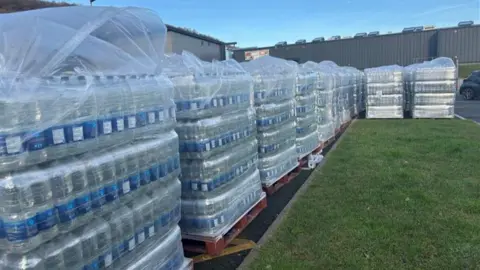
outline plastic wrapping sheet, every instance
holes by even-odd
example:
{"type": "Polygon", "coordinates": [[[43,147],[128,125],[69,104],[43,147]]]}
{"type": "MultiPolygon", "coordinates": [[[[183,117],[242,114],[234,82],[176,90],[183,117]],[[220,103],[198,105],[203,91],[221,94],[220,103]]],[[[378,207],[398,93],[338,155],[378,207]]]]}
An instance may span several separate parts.
{"type": "MultiPolygon", "coordinates": [[[[276,103],[264,104],[259,105],[255,107],[256,115],[256,121],[258,133],[269,130],[278,128],[290,122],[294,121],[295,117],[295,113],[296,105],[294,100],[284,100],[286,101],[276,103]]],[[[306,105],[300,108],[300,110],[308,110],[308,103],[306,105]]]]}
{"type": "Polygon", "coordinates": [[[254,83],[254,99],[256,105],[267,103],[272,103],[280,101],[293,99],[296,91],[296,83],[298,67],[297,63],[291,63],[282,59],[269,56],[265,56],[248,62],[242,62],[241,64],[244,69],[252,75],[254,83]]]}
{"type": "Polygon", "coordinates": [[[299,71],[297,75],[297,88],[295,100],[296,102],[296,119],[297,117],[296,138],[297,152],[302,155],[307,152],[311,152],[318,147],[320,142],[317,135],[315,140],[310,139],[306,141],[305,137],[313,138],[312,134],[317,134],[317,125],[315,114],[315,104],[317,91],[316,90],[319,84],[318,80],[320,79],[317,71],[316,70],[316,64],[312,62],[300,65],[299,66],[299,71]]]}
{"type": "Polygon", "coordinates": [[[180,143],[180,152],[182,159],[205,159],[225,152],[238,145],[245,143],[251,138],[255,137],[256,132],[255,123],[255,113],[252,108],[243,111],[233,112],[229,114],[225,114],[215,117],[189,121],[179,121],[176,130],[179,135],[180,143]]]}
{"type": "Polygon", "coordinates": [[[202,61],[192,54],[184,51],[181,55],[170,55],[166,57],[165,61],[168,67],[164,69],[164,73],[171,79],[175,87],[175,101],[177,109],[177,118],[182,120],[191,119],[201,119],[250,108],[253,101],[253,94],[252,90],[253,84],[251,76],[234,60],[207,62],[202,61]]]}
{"type": "Polygon", "coordinates": [[[317,133],[317,129],[315,128],[314,132],[308,133],[306,136],[302,137],[297,137],[296,141],[297,147],[297,152],[299,157],[302,158],[308,155],[309,154],[319,146],[319,141],[317,133]]]}
{"type": "MultiPolygon", "coordinates": [[[[242,214],[241,209],[252,204],[256,190],[261,192],[260,178],[256,172],[258,153],[258,144],[255,139],[257,130],[255,111],[253,107],[253,78],[234,60],[206,63],[189,53],[183,51],[182,55],[173,55],[166,58],[170,65],[165,72],[173,82],[179,122],[176,129],[179,135],[180,144],[181,166],[184,172],[180,178],[182,182],[182,232],[199,236],[215,236],[223,233],[222,228],[226,228],[242,214]]],[[[279,112],[271,112],[271,117],[278,121],[284,121],[283,117],[292,118],[288,115],[278,115],[279,112]]]]}
{"type": "Polygon", "coordinates": [[[290,123],[284,125],[278,129],[273,129],[263,132],[262,132],[257,135],[258,143],[258,153],[260,159],[273,155],[286,149],[295,144],[296,134],[295,122],[291,121],[290,123]]]}
{"type": "Polygon", "coordinates": [[[283,176],[298,166],[298,156],[296,147],[295,145],[287,149],[274,155],[269,156],[259,160],[258,166],[262,182],[265,186],[269,186],[273,184],[277,181],[283,176]]]}
{"type": "Polygon", "coordinates": [[[412,117],[417,118],[454,118],[454,108],[456,92],[455,89],[456,69],[455,65],[451,59],[443,57],[409,67],[409,74],[410,96],[412,117]]]}
{"type": "MultiPolygon", "coordinates": [[[[143,195],[140,200],[131,201],[127,204],[118,204],[114,211],[97,216],[88,223],[66,234],[56,238],[36,249],[22,254],[3,252],[1,263],[2,269],[96,269],[112,267],[119,269],[134,263],[136,259],[144,257],[146,253],[144,247],[165,237],[171,237],[168,232],[180,221],[180,201],[178,197],[172,201],[173,197],[167,194],[164,189],[163,194],[156,192],[154,196],[143,195]]],[[[180,185],[176,179],[177,185],[179,190],[180,185]]],[[[177,241],[177,245],[181,246],[181,242],[177,241]]]]}
{"type": "Polygon", "coordinates": [[[262,193],[260,182],[260,178],[258,170],[254,170],[250,175],[244,177],[235,185],[230,185],[230,189],[209,198],[200,200],[200,199],[191,200],[189,199],[182,199],[182,219],[180,223],[182,229],[182,233],[189,235],[197,235],[213,237],[219,236],[226,233],[226,229],[230,226],[243,214],[258,201],[262,193]]]}
{"type": "Polygon", "coordinates": [[[317,65],[317,69],[319,74],[319,84],[317,88],[316,103],[316,115],[318,116],[317,125],[317,131],[320,141],[323,142],[335,135],[335,118],[337,106],[336,103],[336,94],[335,83],[336,79],[334,69],[337,65],[329,61],[324,61],[317,65]]]}
{"type": "Polygon", "coordinates": [[[139,247],[140,256],[132,253],[128,259],[133,262],[130,264],[121,266],[121,269],[130,270],[145,270],[156,269],[160,270],[181,269],[185,260],[183,250],[181,243],[181,232],[179,227],[177,226],[171,229],[169,233],[163,238],[156,239],[139,247]]]}
{"type": "Polygon", "coordinates": [[[258,154],[258,142],[253,138],[237,146],[223,155],[218,155],[208,159],[202,160],[194,159],[182,161],[182,174],[181,178],[184,195],[189,197],[194,194],[199,193],[206,195],[210,192],[223,186],[235,180],[239,177],[243,177],[248,171],[257,166],[258,154]]]}
{"type": "MultiPolygon", "coordinates": [[[[302,94],[312,93],[313,73],[309,72],[304,72],[301,77],[297,77],[299,70],[299,65],[290,61],[268,56],[266,56],[241,64],[252,76],[254,81],[254,96],[257,119],[257,134],[259,159],[259,163],[263,163],[262,159],[267,159],[280,153],[285,152],[288,147],[295,147],[296,130],[295,119],[296,115],[295,104],[295,96],[297,93],[302,94]],[[303,85],[297,85],[297,80],[301,81],[303,85]]],[[[271,179],[271,175],[267,177],[264,170],[270,170],[270,168],[259,167],[262,184],[269,184],[279,179],[271,179]]],[[[294,156],[296,159],[296,152],[294,156]]]]}
{"type": "Polygon", "coordinates": [[[96,269],[108,267],[119,269],[133,262],[126,258],[135,253],[138,258],[144,255],[137,248],[167,233],[180,219],[180,182],[176,179],[180,172],[178,137],[173,130],[176,124],[175,104],[173,100],[173,84],[162,72],[166,27],[154,12],[137,8],[88,7],[63,7],[0,15],[0,108],[2,112],[0,118],[0,241],[3,269],[96,269]],[[173,192],[169,187],[176,187],[179,192],[173,192]]]}
{"type": "Polygon", "coordinates": [[[404,71],[403,67],[398,66],[386,66],[368,69],[365,70],[365,74],[367,78],[367,98],[366,100],[367,108],[366,118],[403,118],[404,102],[405,98],[404,83],[404,71]]]}

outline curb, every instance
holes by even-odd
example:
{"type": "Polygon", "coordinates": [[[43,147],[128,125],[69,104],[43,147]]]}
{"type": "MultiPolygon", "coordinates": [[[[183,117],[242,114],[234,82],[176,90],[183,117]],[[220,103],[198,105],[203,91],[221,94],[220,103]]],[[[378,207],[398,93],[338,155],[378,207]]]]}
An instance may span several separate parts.
{"type": "MultiPolygon", "coordinates": [[[[307,190],[309,185],[313,182],[315,170],[320,169],[326,162],[328,156],[327,154],[317,166],[312,173],[308,178],[297,191],[291,199],[284,208],[275,219],[273,223],[269,227],[257,243],[257,244],[249,253],[244,259],[240,265],[237,269],[240,270],[247,270],[251,264],[256,258],[259,254],[260,249],[274,233],[278,228],[283,221],[293,205],[307,190]]],[[[351,123],[347,128],[341,135],[333,144],[329,152],[335,149],[337,145],[343,138],[345,133],[358,119],[353,119],[351,123]]]]}

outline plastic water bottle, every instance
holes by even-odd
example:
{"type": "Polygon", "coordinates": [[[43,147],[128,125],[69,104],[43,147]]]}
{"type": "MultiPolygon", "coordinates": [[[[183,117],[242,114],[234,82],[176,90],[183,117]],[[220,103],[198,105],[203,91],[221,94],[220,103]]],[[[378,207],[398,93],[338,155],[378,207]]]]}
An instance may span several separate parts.
{"type": "Polygon", "coordinates": [[[134,220],[132,211],[126,206],[122,206],[113,211],[105,215],[105,220],[109,223],[112,235],[112,249],[113,263],[114,267],[119,266],[122,256],[135,248],[135,241],[134,226],[133,222],[134,220]]]}
{"type": "Polygon", "coordinates": [[[135,200],[129,203],[128,206],[133,212],[133,218],[135,231],[135,235],[136,245],[141,245],[150,234],[149,229],[153,227],[153,200],[145,195],[140,196],[135,198],[135,200]]]}
{"type": "Polygon", "coordinates": [[[106,268],[111,265],[113,260],[111,246],[112,248],[112,237],[111,230],[109,224],[105,220],[101,219],[96,219],[90,226],[91,228],[95,228],[96,232],[97,255],[99,255],[98,259],[100,268],[106,268]]]}
{"type": "Polygon", "coordinates": [[[43,253],[43,259],[45,267],[45,269],[52,269],[56,270],[65,269],[66,265],[64,260],[63,249],[63,243],[62,238],[57,238],[45,244],[41,249],[43,253]]]}
{"type": "Polygon", "coordinates": [[[135,163],[134,158],[135,160],[134,152],[132,148],[125,149],[121,149],[112,153],[114,160],[115,170],[115,174],[117,182],[118,194],[120,196],[128,194],[130,191],[130,181],[129,177],[132,167],[135,168],[135,163]]]}
{"type": "Polygon", "coordinates": [[[61,238],[62,250],[63,258],[65,266],[69,269],[77,269],[83,266],[84,261],[83,254],[82,244],[81,240],[72,233],[68,233],[63,237],[61,238]]]}
{"type": "Polygon", "coordinates": [[[36,247],[42,242],[37,225],[37,214],[32,202],[32,198],[30,190],[34,174],[32,173],[24,173],[22,174],[13,174],[4,175],[2,181],[0,181],[0,196],[1,218],[3,223],[7,245],[7,249],[14,252],[30,250],[36,247]]]}
{"type": "Polygon", "coordinates": [[[36,218],[37,227],[38,231],[41,236],[41,243],[45,242],[53,238],[58,234],[57,217],[53,200],[51,186],[49,182],[49,175],[44,171],[33,171],[32,174],[26,176],[30,177],[29,189],[26,189],[23,195],[23,200],[33,207],[37,213],[36,218]]]}
{"type": "Polygon", "coordinates": [[[60,163],[56,163],[57,166],[52,167],[46,170],[52,190],[53,199],[58,217],[58,226],[60,231],[67,231],[77,226],[77,215],[75,203],[75,195],[73,189],[73,183],[71,177],[65,177],[68,170],[65,165],[60,163]]]}
{"type": "Polygon", "coordinates": [[[92,210],[91,191],[90,193],[89,181],[87,181],[87,177],[84,164],[78,161],[71,161],[66,164],[68,167],[66,171],[65,178],[68,182],[72,182],[73,189],[73,193],[75,197],[75,208],[77,219],[79,224],[83,224],[90,220],[93,213],[92,210]]]}
{"type": "Polygon", "coordinates": [[[54,268],[49,268],[45,266],[44,261],[40,255],[36,251],[32,251],[25,254],[15,254],[3,251],[0,255],[0,269],[5,270],[48,270],[54,268]]]}

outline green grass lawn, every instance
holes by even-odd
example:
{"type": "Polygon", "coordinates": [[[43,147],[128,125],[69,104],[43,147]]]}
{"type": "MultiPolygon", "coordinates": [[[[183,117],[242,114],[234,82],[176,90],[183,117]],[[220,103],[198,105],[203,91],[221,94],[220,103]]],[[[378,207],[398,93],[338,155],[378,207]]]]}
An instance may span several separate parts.
{"type": "Polygon", "coordinates": [[[471,73],[472,71],[476,70],[480,70],[480,64],[460,64],[459,67],[459,78],[464,78],[468,77],[471,73]]]}
{"type": "Polygon", "coordinates": [[[480,126],[469,121],[453,120],[359,120],[353,124],[335,150],[330,153],[324,166],[312,174],[313,181],[304,195],[297,200],[279,228],[261,249],[254,262],[250,265],[251,269],[458,269],[480,269],[480,126]]]}

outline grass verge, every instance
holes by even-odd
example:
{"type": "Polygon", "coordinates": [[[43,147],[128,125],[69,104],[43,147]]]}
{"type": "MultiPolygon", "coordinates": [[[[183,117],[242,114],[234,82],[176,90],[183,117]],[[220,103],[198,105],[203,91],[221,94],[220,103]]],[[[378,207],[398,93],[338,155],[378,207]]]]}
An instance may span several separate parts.
{"type": "Polygon", "coordinates": [[[452,120],[359,120],[347,131],[341,143],[330,153],[325,165],[310,176],[315,178],[304,195],[298,199],[278,229],[260,250],[258,255],[250,267],[254,269],[473,269],[480,267],[480,155],[480,127],[470,121],[452,120]]]}
{"type": "Polygon", "coordinates": [[[459,67],[459,78],[466,78],[470,75],[472,71],[476,70],[480,70],[480,64],[460,64],[459,67]]]}

